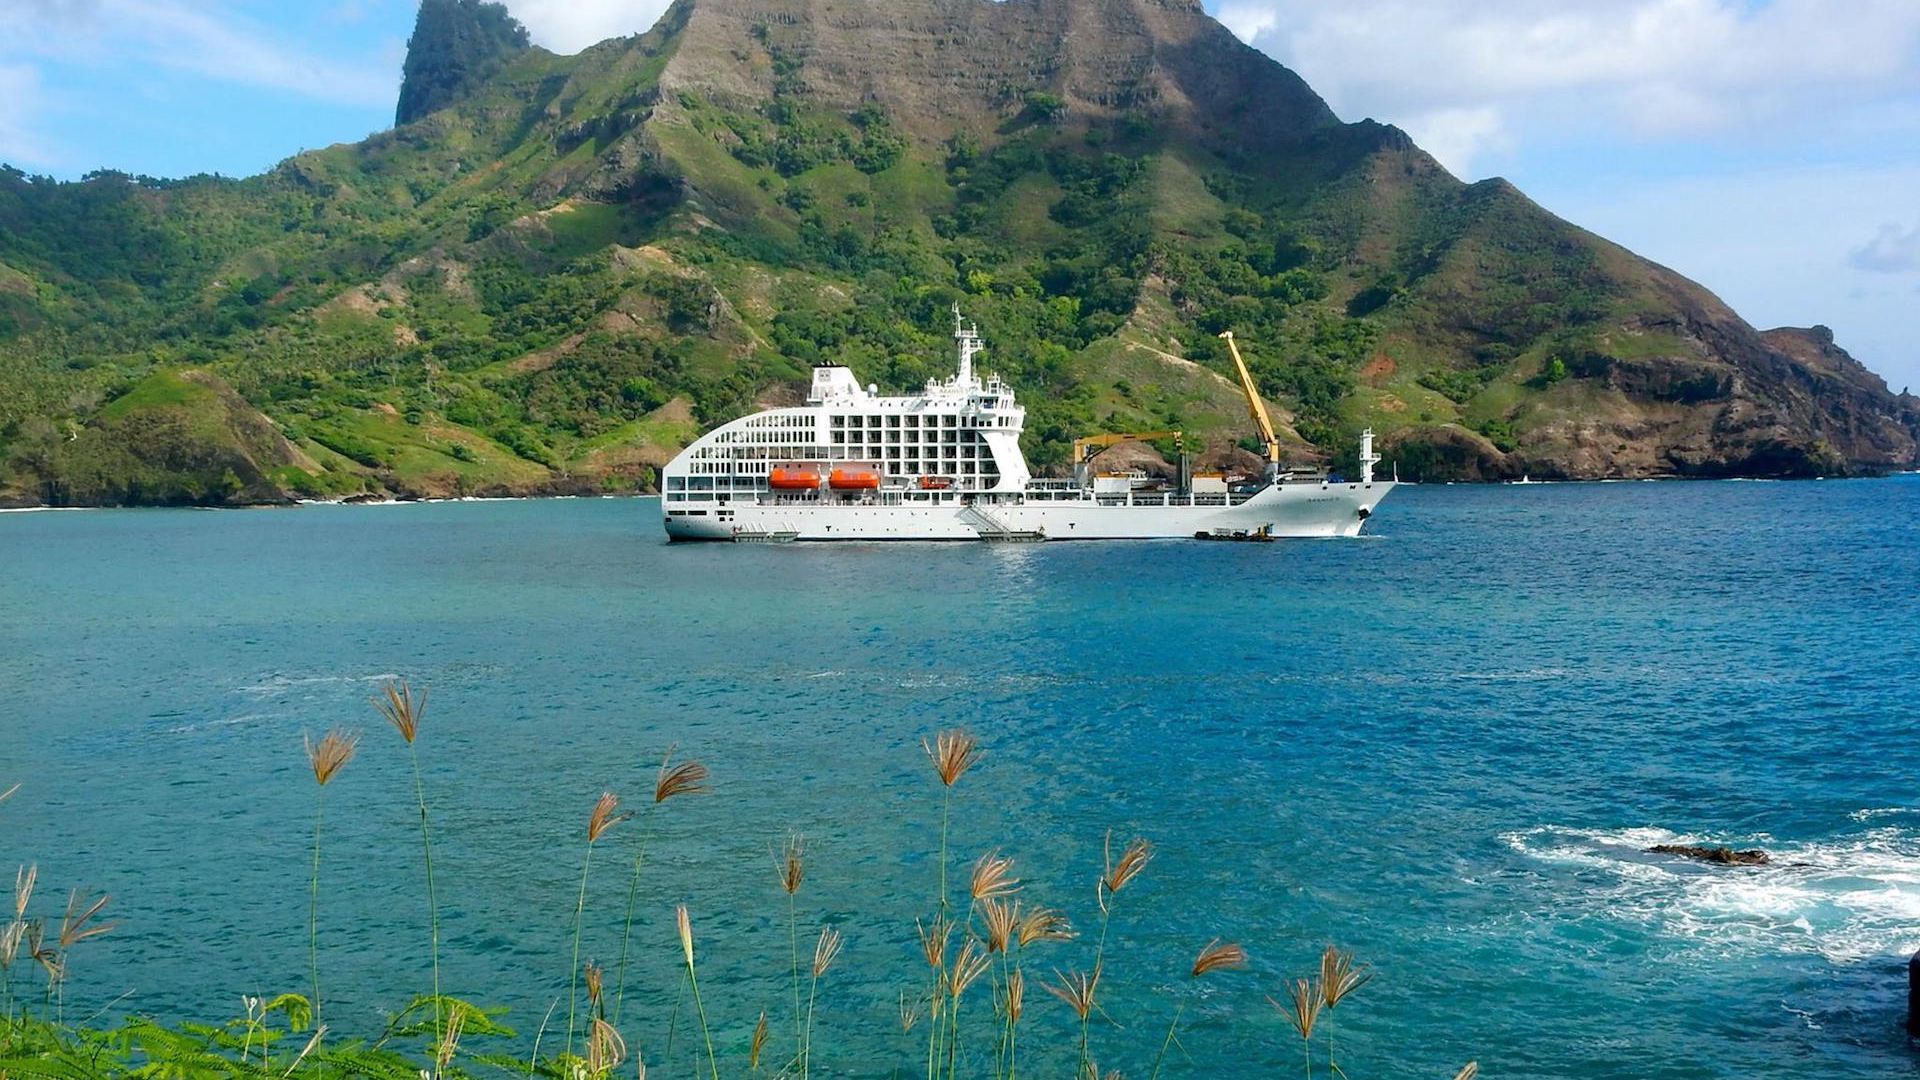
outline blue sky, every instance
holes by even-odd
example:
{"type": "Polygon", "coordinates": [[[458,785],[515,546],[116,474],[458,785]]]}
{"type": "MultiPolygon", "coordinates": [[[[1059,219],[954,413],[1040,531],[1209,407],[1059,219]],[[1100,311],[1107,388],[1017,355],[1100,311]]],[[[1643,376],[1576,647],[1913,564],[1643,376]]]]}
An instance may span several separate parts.
{"type": "MultiPolygon", "coordinates": [[[[1301,72],[1346,120],[1370,117],[1401,125],[1463,179],[1506,176],[1551,210],[1704,282],[1758,326],[1831,324],[1845,345],[1896,388],[1920,381],[1920,0],[1205,0],[1234,33],[1301,72]]],[[[252,174],[301,149],[358,139],[389,124],[415,0],[0,0],[0,161],[69,178],[103,166],[153,175],[252,174]]],[[[541,44],[563,52],[649,25],[666,0],[507,0],[541,44]]]]}

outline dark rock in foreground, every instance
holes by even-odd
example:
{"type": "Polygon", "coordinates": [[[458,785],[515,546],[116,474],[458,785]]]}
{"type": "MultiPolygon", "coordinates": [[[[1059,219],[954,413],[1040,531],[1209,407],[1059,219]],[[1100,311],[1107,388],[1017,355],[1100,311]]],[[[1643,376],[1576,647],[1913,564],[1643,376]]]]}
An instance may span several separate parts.
{"type": "Polygon", "coordinates": [[[1648,848],[1649,853],[1673,855],[1715,864],[1748,866],[1769,864],[1772,858],[1766,851],[1758,849],[1735,850],[1725,846],[1663,845],[1648,848]]]}

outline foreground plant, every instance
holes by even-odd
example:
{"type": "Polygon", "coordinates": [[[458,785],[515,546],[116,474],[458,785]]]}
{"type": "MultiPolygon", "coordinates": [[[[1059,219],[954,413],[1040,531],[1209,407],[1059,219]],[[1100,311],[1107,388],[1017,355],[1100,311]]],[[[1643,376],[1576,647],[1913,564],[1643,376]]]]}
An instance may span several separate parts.
{"type": "Polygon", "coordinates": [[[587,893],[593,852],[600,839],[614,826],[628,819],[631,815],[619,813],[620,800],[611,792],[602,792],[589,817],[587,829],[587,845],[576,906],[573,949],[570,967],[568,1034],[565,1053],[568,1058],[572,1057],[575,1040],[580,969],[580,953],[587,893]]]}
{"type": "Polygon", "coordinates": [[[677,926],[682,947],[688,976],[709,1058],[712,1080],[719,1080],[716,1055],[697,980],[694,943],[689,913],[685,905],[680,905],[676,912],[677,926]]]}
{"type": "Polygon", "coordinates": [[[310,969],[312,988],[312,1005],[317,1022],[322,1012],[322,999],[318,968],[317,932],[319,887],[321,867],[321,842],[326,788],[355,755],[359,741],[359,734],[338,728],[329,731],[316,745],[309,737],[305,743],[306,753],[317,786],[309,921],[310,969]]]}
{"type": "Polygon", "coordinates": [[[1286,988],[1287,1001],[1283,1002],[1270,997],[1268,1001],[1288,1019],[1302,1039],[1306,1078],[1311,1080],[1313,1073],[1311,1038],[1323,1004],[1323,995],[1319,986],[1310,979],[1297,979],[1286,988]]]}
{"type": "MultiPolygon", "coordinates": [[[[1247,955],[1245,949],[1237,944],[1223,944],[1216,938],[1200,951],[1190,969],[1190,980],[1197,980],[1215,971],[1242,969],[1247,965],[1247,955]]],[[[1157,1078],[1168,1049],[1174,1044],[1178,1025],[1187,1003],[1183,1000],[1177,1008],[1153,1067],[1152,1077],[1157,1078]]]]}
{"type": "Polygon", "coordinates": [[[830,928],[825,928],[818,939],[811,968],[812,978],[808,997],[805,1027],[805,1036],[800,1056],[800,1069],[802,1078],[810,1076],[810,1067],[815,1003],[821,978],[830,970],[842,947],[843,939],[839,932],[830,928]]]}
{"type": "Polygon", "coordinates": [[[796,896],[805,878],[804,840],[798,833],[789,832],[782,852],[775,861],[780,887],[786,897],[789,920],[790,971],[796,1061],[803,1059],[805,1042],[800,1007],[799,970],[797,943],[797,919],[796,896]]]}
{"type": "Polygon", "coordinates": [[[1323,952],[1319,986],[1322,1004],[1327,1015],[1324,1024],[1327,1034],[1328,1067],[1331,1073],[1342,1078],[1344,1074],[1337,1064],[1332,1021],[1336,1009],[1341,1002],[1367,984],[1372,979],[1372,972],[1364,967],[1356,968],[1353,954],[1330,945],[1323,952]]]}
{"type": "Polygon", "coordinates": [[[642,867],[654,826],[654,810],[676,796],[706,793],[709,773],[705,766],[695,761],[672,765],[672,752],[670,748],[657,773],[653,802],[646,809],[646,819],[640,843],[634,858],[627,901],[615,996],[614,1023],[618,1023],[622,1014],[630,944],[642,867]]]}
{"type": "Polygon", "coordinates": [[[428,699],[424,689],[416,697],[407,681],[389,681],[383,686],[381,695],[373,702],[378,713],[391,724],[408,746],[419,813],[425,865],[426,890],[430,929],[430,952],[436,1025],[445,1023],[444,1012],[439,1002],[443,992],[440,971],[440,933],[428,806],[424,796],[424,786],[417,741],[420,723],[428,699]]]}

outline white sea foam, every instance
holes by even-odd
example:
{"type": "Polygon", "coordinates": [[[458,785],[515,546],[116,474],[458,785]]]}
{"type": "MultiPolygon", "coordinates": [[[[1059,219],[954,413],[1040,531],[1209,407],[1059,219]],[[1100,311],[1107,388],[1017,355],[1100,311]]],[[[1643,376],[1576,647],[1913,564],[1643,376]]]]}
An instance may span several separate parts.
{"type": "Polygon", "coordinates": [[[1658,828],[1595,830],[1547,826],[1501,836],[1512,849],[1530,858],[1605,875],[1597,887],[1585,888],[1569,917],[1628,921],[1714,952],[1815,952],[1839,963],[1910,952],[1920,947],[1920,830],[1880,825],[1849,835],[1814,842],[1779,842],[1764,834],[1705,838],[1658,828]],[[1766,847],[1774,861],[1763,867],[1720,867],[1647,853],[1654,845],[1708,843],[1766,847]]]}
{"type": "Polygon", "coordinates": [[[297,675],[275,674],[264,677],[259,683],[237,687],[236,692],[255,695],[275,695],[291,691],[301,687],[340,683],[379,683],[397,680],[399,676],[393,672],[366,675],[297,675]]]}

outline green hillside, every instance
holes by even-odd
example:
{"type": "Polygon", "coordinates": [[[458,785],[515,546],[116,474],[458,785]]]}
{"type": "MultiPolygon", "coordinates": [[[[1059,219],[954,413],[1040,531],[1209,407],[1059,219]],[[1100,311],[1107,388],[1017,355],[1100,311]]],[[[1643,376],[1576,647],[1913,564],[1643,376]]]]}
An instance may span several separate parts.
{"type": "Polygon", "coordinates": [[[397,130],[294,158],[259,178],[163,180],[104,173],[71,184],[0,172],[0,498],[15,502],[261,502],[286,497],[639,490],[697,432],[765,401],[791,400],[811,363],[834,359],[886,388],[911,388],[949,366],[945,312],[959,301],[989,337],[988,365],[1013,381],[1030,411],[1026,449],[1038,466],[1059,465],[1075,435],[1178,425],[1222,453],[1251,433],[1215,334],[1232,327],[1305,454],[1347,455],[1359,428],[1376,426],[1406,475],[1474,477],[1846,472],[1912,465],[1920,411],[1816,334],[1754,331],[1704,290],[1547,214],[1503,181],[1461,185],[1391,126],[1340,123],[1298,78],[1235,40],[1191,0],[856,0],[828,9],[800,0],[679,0],[654,30],[564,58],[530,47],[496,4],[425,0],[397,130]]]}

